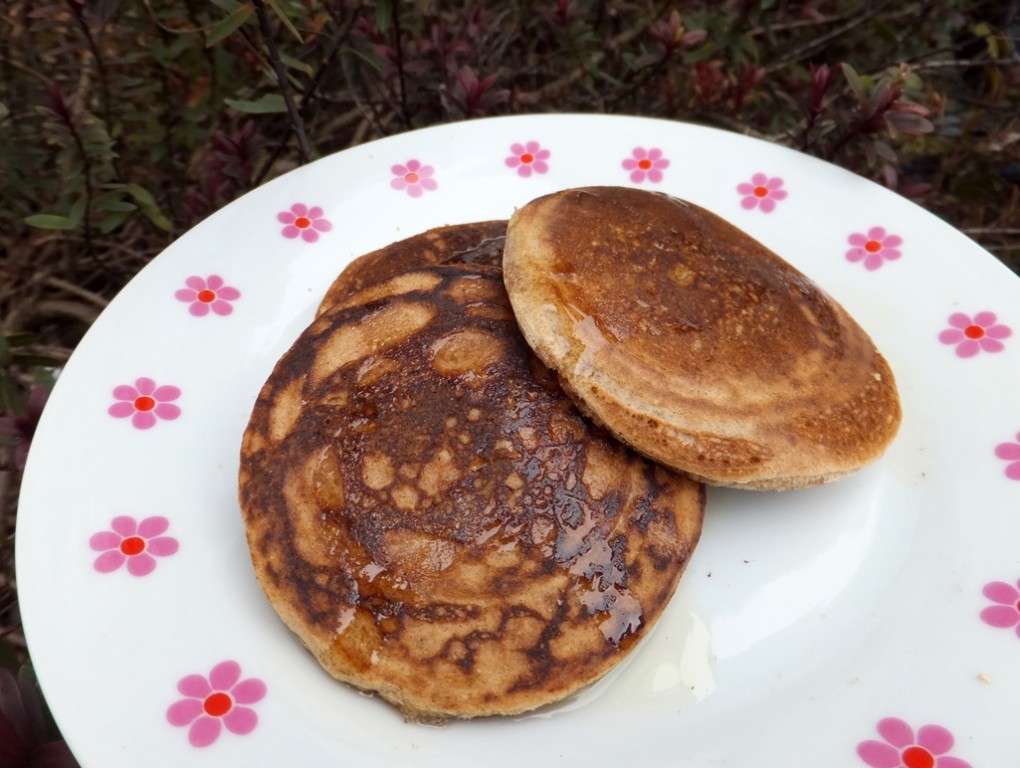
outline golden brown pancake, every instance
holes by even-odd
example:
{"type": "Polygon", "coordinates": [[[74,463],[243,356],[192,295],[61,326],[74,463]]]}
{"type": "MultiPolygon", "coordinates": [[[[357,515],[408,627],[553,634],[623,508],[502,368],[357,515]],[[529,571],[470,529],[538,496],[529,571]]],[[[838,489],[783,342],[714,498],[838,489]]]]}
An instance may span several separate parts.
{"type": "Polygon", "coordinates": [[[672,595],[701,530],[704,487],[641,458],[583,418],[528,348],[518,330],[497,269],[447,265],[423,268],[403,276],[392,295],[330,310],[313,322],[279,362],[259,396],[242,444],[239,492],[253,564],[265,592],[279,614],[332,676],[383,696],[414,718],[461,717],[517,713],[557,701],[597,679],[622,659],[648,633],[672,595]]]}
{"type": "Polygon", "coordinates": [[[435,228],[358,257],[345,268],[328,289],[317,310],[317,316],[354,294],[367,288],[385,283],[413,269],[436,264],[455,263],[500,267],[507,220],[490,220],[435,228]]]}
{"type": "Polygon", "coordinates": [[[517,211],[509,223],[503,263],[505,283],[524,336],[542,360],[557,373],[582,410],[644,455],[710,483],[758,489],[794,488],[825,482],[850,473],[879,456],[895,435],[902,415],[893,373],[864,330],[841,307],[800,272],[736,227],[699,206],[661,194],[614,186],[566,190],[534,200],[517,211]]]}

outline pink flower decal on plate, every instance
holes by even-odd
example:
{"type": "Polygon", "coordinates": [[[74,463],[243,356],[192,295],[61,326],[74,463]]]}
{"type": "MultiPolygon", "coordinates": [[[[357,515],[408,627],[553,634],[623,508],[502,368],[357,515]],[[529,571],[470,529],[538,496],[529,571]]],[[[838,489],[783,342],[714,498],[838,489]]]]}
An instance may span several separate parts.
{"type": "Polygon", "coordinates": [[[538,142],[530,141],[525,144],[515,143],[511,145],[511,155],[505,159],[506,166],[516,170],[518,175],[525,178],[529,177],[534,173],[543,174],[547,172],[549,167],[546,161],[550,156],[550,150],[541,148],[538,142]]]}
{"type": "Polygon", "coordinates": [[[332,223],[324,217],[323,209],[318,206],[309,207],[302,203],[296,203],[287,211],[283,211],[277,214],[277,220],[285,225],[282,231],[283,236],[289,239],[294,239],[299,237],[306,242],[313,243],[319,239],[319,233],[332,231],[332,223]]]}
{"type": "Polygon", "coordinates": [[[1020,481],[1020,433],[1017,433],[1016,442],[1005,442],[998,445],[995,450],[995,455],[999,458],[1008,462],[1005,470],[1005,474],[1009,479],[1020,481]]]}
{"type": "Polygon", "coordinates": [[[630,172],[630,180],[635,183],[641,183],[647,180],[653,183],[660,183],[663,178],[663,170],[669,167],[670,161],[664,157],[661,149],[657,148],[646,149],[642,147],[635,147],[632,151],[632,156],[622,161],[622,167],[630,172]]]}
{"type": "Polygon", "coordinates": [[[1012,332],[1010,327],[998,323],[996,314],[989,311],[981,311],[972,317],[964,313],[953,313],[948,320],[950,327],[939,334],[939,339],[943,344],[954,345],[957,356],[964,358],[972,357],[983,351],[993,353],[1002,351],[1005,347],[1001,340],[1011,336],[1012,332]]]}
{"type": "Polygon", "coordinates": [[[872,271],[878,269],[887,261],[897,260],[903,255],[898,248],[902,243],[902,238],[894,234],[889,234],[881,225],[870,228],[866,233],[853,233],[848,238],[849,244],[853,246],[845,255],[847,260],[853,263],[862,262],[865,268],[872,271]]]}
{"type": "Polygon", "coordinates": [[[207,316],[210,311],[221,316],[229,315],[233,310],[231,302],[241,297],[240,291],[234,287],[226,286],[223,279],[217,275],[211,275],[206,278],[198,276],[190,276],[185,281],[186,288],[177,290],[174,296],[180,301],[189,303],[189,313],[198,317],[207,316]]]}
{"type": "Polygon", "coordinates": [[[155,516],[144,518],[140,522],[129,516],[118,516],[111,521],[111,529],[95,533],[89,540],[90,549],[101,553],[94,562],[94,569],[101,573],[109,573],[117,570],[127,562],[127,572],[134,576],[145,576],[152,572],[157,564],[156,557],[168,557],[178,552],[179,544],[176,538],[163,535],[169,529],[169,522],[165,517],[155,516]]]}
{"type": "Polygon", "coordinates": [[[857,747],[858,756],[871,768],[972,768],[968,762],[946,754],[953,748],[954,738],[947,729],[936,725],[924,725],[915,733],[907,723],[897,718],[885,718],[878,723],[877,730],[884,741],[870,740],[859,743],[857,747]]]}
{"type": "Polygon", "coordinates": [[[745,182],[738,185],[737,190],[739,194],[743,196],[741,202],[742,207],[749,210],[758,208],[765,213],[769,213],[775,209],[777,202],[783,200],[788,196],[788,192],[782,188],[784,183],[780,177],[769,177],[761,172],[753,175],[750,183],[745,182]]]}
{"type": "Polygon", "coordinates": [[[258,678],[241,679],[241,666],[235,661],[229,660],[217,664],[210,672],[208,678],[199,674],[186,675],[177,683],[177,690],[185,697],[171,705],[166,712],[167,721],[172,725],[179,727],[189,726],[188,739],[193,747],[207,747],[218,739],[224,727],[233,734],[244,735],[252,732],[258,723],[257,713],[249,706],[263,699],[267,692],[266,684],[258,678]]]}
{"type": "Polygon", "coordinates": [[[390,184],[393,189],[406,191],[409,196],[416,198],[421,197],[424,191],[433,191],[437,189],[438,185],[434,178],[434,168],[429,165],[422,165],[417,159],[410,159],[405,165],[398,164],[391,166],[391,172],[395,175],[390,184]]]}
{"type": "Polygon", "coordinates": [[[135,385],[119,385],[113,391],[113,397],[118,401],[108,408],[108,413],[115,418],[131,418],[131,423],[135,428],[144,430],[154,427],[158,420],[176,420],[180,415],[182,410],[171,402],[181,396],[181,390],[175,386],[157,386],[152,378],[142,377],[135,380],[135,385]]]}
{"type": "Polygon", "coordinates": [[[1020,636],[1020,580],[1015,586],[1008,583],[995,581],[986,584],[983,589],[984,596],[996,604],[985,608],[980,614],[980,618],[987,624],[994,627],[1006,629],[1013,628],[1019,638],[1020,636]]]}

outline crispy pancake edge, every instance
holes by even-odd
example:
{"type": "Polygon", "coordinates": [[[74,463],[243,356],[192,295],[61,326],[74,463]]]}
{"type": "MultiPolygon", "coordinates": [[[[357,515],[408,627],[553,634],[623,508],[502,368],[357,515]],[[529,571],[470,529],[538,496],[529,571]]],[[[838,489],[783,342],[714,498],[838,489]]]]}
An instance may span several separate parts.
{"type": "Polygon", "coordinates": [[[437,264],[462,263],[498,267],[502,259],[502,242],[505,236],[507,220],[488,220],[436,227],[359,256],[342,271],[328,288],[316,311],[317,317],[336,305],[348,302],[352,295],[368,291],[411,270],[437,264]]]}

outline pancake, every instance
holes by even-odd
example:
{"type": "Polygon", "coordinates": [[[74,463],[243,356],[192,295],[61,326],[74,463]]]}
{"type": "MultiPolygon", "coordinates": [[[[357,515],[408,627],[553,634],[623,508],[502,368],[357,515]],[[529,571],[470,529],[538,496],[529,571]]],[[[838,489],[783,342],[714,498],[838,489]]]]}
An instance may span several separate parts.
{"type": "Polygon", "coordinates": [[[358,257],[345,268],[328,289],[317,310],[317,316],[346,298],[369,287],[382,284],[410,270],[426,266],[445,263],[456,263],[500,267],[507,220],[490,220],[435,228],[358,257]]]}
{"type": "Polygon", "coordinates": [[[277,364],[257,399],[241,448],[239,495],[251,556],[259,581],[275,610],[331,675],[393,702],[412,720],[521,713],[560,700],[602,676],[631,651],[662,615],[700,534],[704,503],[703,486],[648,462],[582,417],[520,336],[497,269],[446,265],[422,268],[391,282],[392,294],[330,310],[314,321],[277,364]]]}
{"type": "Polygon", "coordinates": [[[789,489],[827,482],[853,472],[879,456],[895,436],[902,414],[892,371],[867,334],[842,307],[799,271],[727,221],[693,204],[658,193],[615,187],[593,187],[563,191],[534,200],[517,211],[509,223],[503,262],[506,287],[525,338],[586,414],[644,455],[708,483],[755,489],[789,489]]]}

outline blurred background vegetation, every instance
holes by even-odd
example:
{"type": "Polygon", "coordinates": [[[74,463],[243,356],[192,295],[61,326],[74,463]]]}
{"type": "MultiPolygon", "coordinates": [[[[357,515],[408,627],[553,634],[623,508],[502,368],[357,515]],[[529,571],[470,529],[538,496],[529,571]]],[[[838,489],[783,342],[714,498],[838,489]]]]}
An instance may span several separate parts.
{"type": "Polygon", "coordinates": [[[800,149],[887,185],[964,231],[1016,271],[1020,264],[1020,0],[736,0],[677,2],[658,0],[407,0],[5,0],[0,9],[0,668],[23,669],[20,679],[0,676],[0,766],[21,766],[44,755],[56,765],[74,762],[50,742],[58,736],[43,718],[15,723],[10,712],[42,707],[23,668],[29,661],[20,628],[13,568],[13,547],[20,470],[54,375],[106,303],[139,269],[188,228],[251,188],[325,154],[410,129],[480,116],[544,112],[589,112],[649,115],[717,126],[800,149]]]}

